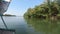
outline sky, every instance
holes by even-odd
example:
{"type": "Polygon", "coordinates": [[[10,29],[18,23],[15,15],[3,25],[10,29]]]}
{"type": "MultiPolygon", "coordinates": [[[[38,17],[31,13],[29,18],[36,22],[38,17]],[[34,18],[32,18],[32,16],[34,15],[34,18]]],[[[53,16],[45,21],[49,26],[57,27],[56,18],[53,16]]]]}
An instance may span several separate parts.
{"type": "Polygon", "coordinates": [[[6,10],[5,14],[10,14],[19,16],[23,16],[25,12],[26,12],[28,8],[32,8],[36,6],[37,5],[39,5],[43,3],[45,1],[43,0],[12,0],[9,6],[7,12],[6,10]]]}

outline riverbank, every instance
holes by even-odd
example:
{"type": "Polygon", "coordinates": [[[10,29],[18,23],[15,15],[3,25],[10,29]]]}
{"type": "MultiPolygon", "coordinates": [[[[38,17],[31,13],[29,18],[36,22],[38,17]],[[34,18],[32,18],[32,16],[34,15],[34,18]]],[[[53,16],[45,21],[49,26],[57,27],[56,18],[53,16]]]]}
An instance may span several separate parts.
{"type": "Polygon", "coordinates": [[[49,5],[46,3],[44,3],[40,5],[38,5],[33,8],[28,8],[27,12],[25,12],[24,17],[29,18],[33,18],[46,19],[50,19],[55,20],[60,19],[60,8],[59,10],[60,5],[54,2],[50,2],[52,3],[49,5]]]}

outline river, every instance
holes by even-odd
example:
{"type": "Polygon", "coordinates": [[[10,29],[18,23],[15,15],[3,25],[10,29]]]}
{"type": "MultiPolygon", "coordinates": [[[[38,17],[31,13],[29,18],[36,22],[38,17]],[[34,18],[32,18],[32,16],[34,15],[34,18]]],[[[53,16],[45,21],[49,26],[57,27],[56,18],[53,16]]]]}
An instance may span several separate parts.
{"type": "MultiPolygon", "coordinates": [[[[17,34],[60,34],[60,21],[50,21],[37,19],[28,19],[21,17],[9,17],[5,16],[3,17],[8,27],[8,29],[15,29],[16,33],[17,34]]],[[[5,28],[5,27],[0,17],[0,28],[5,28]]]]}

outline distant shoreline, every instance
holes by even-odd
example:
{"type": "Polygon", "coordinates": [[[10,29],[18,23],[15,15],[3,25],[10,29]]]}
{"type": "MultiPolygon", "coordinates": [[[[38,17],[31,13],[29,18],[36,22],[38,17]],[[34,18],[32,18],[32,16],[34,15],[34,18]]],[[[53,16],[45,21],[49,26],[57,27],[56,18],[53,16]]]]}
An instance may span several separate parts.
{"type": "Polygon", "coordinates": [[[17,15],[6,14],[4,15],[2,16],[15,16],[17,15]]]}

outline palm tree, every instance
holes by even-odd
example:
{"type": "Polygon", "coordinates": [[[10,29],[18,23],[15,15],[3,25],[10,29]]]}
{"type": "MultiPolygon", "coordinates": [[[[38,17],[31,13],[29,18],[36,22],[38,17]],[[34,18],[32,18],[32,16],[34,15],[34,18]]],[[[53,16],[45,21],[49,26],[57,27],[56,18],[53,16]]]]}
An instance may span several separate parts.
{"type": "Polygon", "coordinates": [[[51,10],[51,5],[50,7],[51,0],[46,0],[47,5],[49,9],[48,12],[46,19],[47,17],[47,21],[48,20],[51,10]]]}

